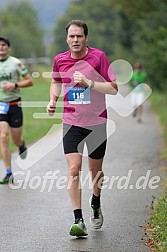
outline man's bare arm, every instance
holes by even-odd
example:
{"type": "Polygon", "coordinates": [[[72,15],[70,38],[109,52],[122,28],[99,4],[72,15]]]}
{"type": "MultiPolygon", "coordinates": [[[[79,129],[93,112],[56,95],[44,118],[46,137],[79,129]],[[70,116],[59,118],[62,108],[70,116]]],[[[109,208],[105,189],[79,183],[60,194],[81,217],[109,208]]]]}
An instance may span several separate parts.
{"type": "Polygon", "coordinates": [[[118,90],[117,84],[113,81],[114,82],[99,82],[87,79],[83,74],[77,71],[76,71],[73,76],[74,78],[74,82],[86,87],[91,88],[96,91],[106,94],[116,95],[118,90]]]}
{"type": "Polygon", "coordinates": [[[57,82],[53,79],[52,79],[50,87],[50,102],[48,104],[46,109],[49,114],[52,115],[54,114],[56,107],[56,103],[61,93],[62,87],[62,83],[57,82]]]}

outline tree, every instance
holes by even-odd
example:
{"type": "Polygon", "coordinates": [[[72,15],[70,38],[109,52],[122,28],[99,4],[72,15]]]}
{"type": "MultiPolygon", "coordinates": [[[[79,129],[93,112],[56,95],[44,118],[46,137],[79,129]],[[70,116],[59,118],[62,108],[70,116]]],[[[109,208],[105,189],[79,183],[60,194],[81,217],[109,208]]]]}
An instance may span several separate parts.
{"type": "Polygon", "coordinates": [[[167,74],[166,70],[167,68],[167,21],[166,17],[167,9],[167,4],[166,0],[142,0],[138,1],[128,0],[98,0],[90,1],[74,0],[66,12],[55,24],[53,32],[54,42],[53,47],[54,55],[67,49],[66,41],[65,26],[71,19],[82,19],[86,21],[89,27],[89,42],[90,46],[97,47],[100,49],[105,51],[111,61],[120,58],[127,60],[132,64],[137,61],[140,61],[148,73],[152,87],[161,90],[167,90],[166,80],[167,74]]]}
{"type": "Polygon", "coordinates": [[[54,41],[53,46],[53,51],[57,53],[65,50],[68,48],[65,41],[66,41],[65,26],[67,23],[73,19],[79,19],[86,20],[88,24],[89,28],[89,34],[90,32],[89,40],[88,44],[95,46],[105,51],[109,55],[113,55],[113,49],[112,45],[114,41],[114,36],[112,36],[114,27],[113,26],[111,20],[114,19],[114,12],[109,8],[108,4],[108,0],[101,1],[101,0],[92,1],[86,0],[84,2],[81,0],[75,0],[69,7],[66,12],[66,14],[59,18],[55,25],[53,32],[54,41]],[[104,37],[106,41],[104,44],[104,37]]]}
{"type": "Polygon", "coordinates": [[[166,68],[167,70],[167,21],[166,16],[167,8],[167,4],[162,1],[157,2],[157,9],[150,10],[144,17],[144,19],[139,18],[138,23],[138,31],[134,38],[134,52],[137,58],[141,59],[146,67],[150,77],[153,87],[161,91],[165,89],[167,90],[166,85],[167,73],[166,68]]]}
{"type": "MultiPolygon", "coordinates": [[[[167,21],[166,16],[167,8],[167,4],[166,0],[149,0],[145,1],[145,0],[136,1],[130,0],[125,1],[120,0],[114,1],[110,0],[110,6],[118,9],[127,19],[129,23],[129,28],[126,30],[129,34],[129,30],[131,33],[131,37],[130,42],[132,57],[132,64],[136,61],[140,61],[148,73],[152,87],[162,91],[166,89],[167,70],[167,21]]],[[[122,21],[122,27],[125,25],[122,21]]],[[[125,44],[121,42],[122,46],[125,44]]],[[[124,46],[124,50],[126,49],[124,46]]]]}
{"type": "Polygon", "coordinates": [[[15,4],[10,5],[3,11],[1,11],[0,16],[0,26],[1,34],[10,38],[12,46],[12,53],[18,57],[26,57],[39,56],[43,56],[44,54],[43,32],[38,23],[37,14],[30,4],[28,2],[24,1],[25,2],[15,2],[15,4]]]}

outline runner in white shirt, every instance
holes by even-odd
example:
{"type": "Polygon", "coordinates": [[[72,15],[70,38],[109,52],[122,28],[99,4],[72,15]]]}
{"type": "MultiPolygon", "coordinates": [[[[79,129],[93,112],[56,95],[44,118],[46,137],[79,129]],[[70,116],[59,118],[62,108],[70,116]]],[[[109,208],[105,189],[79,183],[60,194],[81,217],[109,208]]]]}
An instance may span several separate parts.
{"type": "Polygon", "coordinates": [[[12,141],[17,147],[18,145],[20,157],[23,159],[27,156],[27,149],[24,142],[22,134],[23,115],[21,106],[17,106],[21,104],[21,99],[20,88],[27,87],[32,85],[32,79],[27,70],[20,60],[14,57],[9,56],[10,48],[10,42],[8,38],[0,36],[0,142],[1,154],[4,164],[6,171],[6,175],[0,182],[0,184],[8,184],[10,181],[13,182],[13,179],[11,163],[11,153],[9,147],[9,136],[11,132],[12,141]],[[19,80],[21,76],[24,80],[19,80]]]}

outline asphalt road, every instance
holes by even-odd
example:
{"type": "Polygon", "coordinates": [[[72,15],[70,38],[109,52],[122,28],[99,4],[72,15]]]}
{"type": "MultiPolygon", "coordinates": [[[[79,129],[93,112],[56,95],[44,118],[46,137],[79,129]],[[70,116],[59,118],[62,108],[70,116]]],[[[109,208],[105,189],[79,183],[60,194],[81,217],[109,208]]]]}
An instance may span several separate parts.
{"type": "MultiPolygon", "coordinates": [[[[16,159],[17,153],[13,153],[13,169],[15,173],[15,183],[13,188],[6,185],[0,185],[0,251],[5,252],[94,252],[147,252],[148,248],[144,245],[145,235],[144,227],[148,219],[152,197],[158,195],[161,191],[161,176],[159,156],[162,145],[159,123],[155,116],[150,109],[149,104],[145,103],[144,108],[143,123],[139,124],[131,115],[123,118],[112,111],[112,116],[116,126],[116,130],[108,140],[108,144],[106,156],[104,162],[105,181],[102,193],[102,207],[104,218],[104,224],[101,230],[97,231],[91,230],[89,223],[89,199],[91,195],[90,182],[88,176],[87,160],[84,156],[83,163],[83,211],[84,217],[89,234],[87,238],[77,239],[69,236],[69,230],[70,226],[73,222],[73,215],[68,195],[66,179],[67,167],[62,150],[62,145],[61,143],[56,146],[60,139],[60,132],[53,133],[36,143],[30,147],[27,159],[23,161],[16,159]]],[[[4,173],[2,162],[1,163],[0,177],[3,177],[4,173]]]]}

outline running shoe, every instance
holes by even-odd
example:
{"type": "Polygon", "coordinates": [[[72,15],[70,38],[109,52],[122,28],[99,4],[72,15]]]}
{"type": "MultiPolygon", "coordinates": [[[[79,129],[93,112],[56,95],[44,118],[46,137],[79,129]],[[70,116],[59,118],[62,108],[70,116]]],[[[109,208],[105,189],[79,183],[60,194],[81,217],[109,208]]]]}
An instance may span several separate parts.
{"type": "Polygon", "coordinates": [[[102,227],[103,223],[103,217],[102,213],[101,208],[100,206],[95,206],[91,204],[91,198],[90,200],[91,214],[90,219],[90,223],[92,228],[95,229],[100,229],[102,227]]]}
{"type": "Polygon", "coordinates": [[[72,225],[70,229],[70,234],[71,236],[75,236],[79,237],[86,236],[88,235],[86,227],[83,220],[81,219],[80,219],[72,225]]]}
{"type": "Polygon", "coordinates": [[[6,175],[1,181],[0,179],[0,184],[4,184],[13,183],[13,179],[14,181],[12,173],[8,173],[10,174],[6,174],[6,175]]]}
{"type": "Polygon", "coordinates": [[[19,146],[19,155],[21,159],[25,159],[27,155],[27,146],[26,148],[24,141],[22,146],[19,146]]]}

